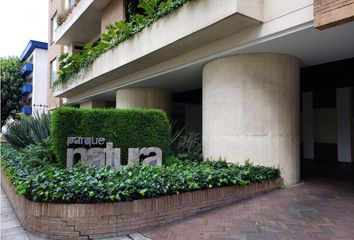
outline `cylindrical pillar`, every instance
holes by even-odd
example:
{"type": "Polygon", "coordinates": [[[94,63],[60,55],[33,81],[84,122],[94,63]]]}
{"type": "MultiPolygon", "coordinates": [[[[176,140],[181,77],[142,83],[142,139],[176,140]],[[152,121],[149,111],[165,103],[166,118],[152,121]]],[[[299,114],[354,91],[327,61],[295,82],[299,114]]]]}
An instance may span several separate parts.
{"type": "Polygon", "coordinates": [[[246,54],[223,58],[212,61],[206,64],[203,69],[203,151],[205,157],[217,158],[222,157],[229,161],[242,163],[248,159],[256,165],[273,166],[280,166],[286,185],[294,184],[300,181],[299,141],[299,104],[300,100],[299,81],[299,71],[300,67],[299,60],[290,56],[279,54],[263,54],[246,54]]]}
{"type": "Polygon", "coordinates": [[[171,93],[169,90],[154,88],[140,87],[142,88],[130,88],[118,89],[116,93],[116,108],[120,108],[124,109],[129,108],[140,108],[147,109],[151,108],[164,110],[169,118],[171,111],[171,93]]]}

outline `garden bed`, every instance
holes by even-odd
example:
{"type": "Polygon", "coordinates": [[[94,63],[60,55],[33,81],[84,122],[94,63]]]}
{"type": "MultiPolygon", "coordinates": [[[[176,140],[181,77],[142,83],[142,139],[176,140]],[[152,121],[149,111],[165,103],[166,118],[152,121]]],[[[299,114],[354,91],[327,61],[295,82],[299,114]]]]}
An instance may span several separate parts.
{"type": "Polygon", "coordinates": [[[92,239],[124,235],[179,219],[266,191],[282,187],[281,170],[275,167],[255,166],[248,161],[243,165],[228,163],[224,161],[212,161],[202,158],[199,140],[192,134],[171,138],[166,115],[160,111],[144,110],[97,110],[87,111],[64,108],[56,110],[52,118],[44,115],[33,118],[26,118],[11,125],[5,136],[11,145],[1,145],[1,183],[22,225],[30,232],[55,239],[92,239]],[[111,141],[126,147],[160,146],[166,154],[162,166],[145,166],[143,160],[125,163],[123,158],[118,169],[107,166],[99,168],[92,166],[83,166],[79,162],[71,168],[65,168],[64,140],[68,138],[68,133],[80,136],[106,137],[111,141]],[[176,146],[172,152],[177,155],[170,155],[170,146],[176,146]],[[116,136],[124,137],[126,142],[116,136]],[[100,122],[95,126],[93,122],[100,122]],[[49,137],[49,128],[52,133],[49,137]],[[157,122],[162,123],[157,127],[157,122]]]}
{"type": "Polygon", "coordinates": [[[112,236],[119,236],[139,231],[146,228],[153,227],[179,219],[229,203],[257,194],[281,187],[283,183],[281,179],[264,181],[260,183],[254,183],[244,186],[230,186],[182,193],[154,198],[137,200],[130,202],[121,202],[90,204],[61,204],[38,202],[34,202],[22,197],[17,196],[14,186],[10,182],[2,171],[1,183],[21,223],[25,229],[33,233],[56,239],[91,239],[112,236]]]}

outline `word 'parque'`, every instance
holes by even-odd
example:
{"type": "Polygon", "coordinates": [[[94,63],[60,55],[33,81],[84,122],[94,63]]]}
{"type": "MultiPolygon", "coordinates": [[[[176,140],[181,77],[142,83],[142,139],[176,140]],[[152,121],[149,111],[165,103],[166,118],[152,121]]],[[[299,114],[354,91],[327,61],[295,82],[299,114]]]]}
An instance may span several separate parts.
{"type": "MultiPolygon", "coordinates": [[[[99,168],[105,166],[110,166],[115,169],[118,169],[122,167],[121,160],[121,148],[113,148],[113,142],[106,142],[106,139],[101,137],[100,138],[86,137],[67,137],[67,168],[72,168],[78,159],[82,165],[87,166],[94,166],[99,168]]],[[[143,148],[128,148],[128,165],[133,164],[139,164],[140,158],[142,156],[147,156],[143,161],[143,165],[158,166],[162,166],[162,152],[160,148],[154,147],[145,147],[143,148]]]]}

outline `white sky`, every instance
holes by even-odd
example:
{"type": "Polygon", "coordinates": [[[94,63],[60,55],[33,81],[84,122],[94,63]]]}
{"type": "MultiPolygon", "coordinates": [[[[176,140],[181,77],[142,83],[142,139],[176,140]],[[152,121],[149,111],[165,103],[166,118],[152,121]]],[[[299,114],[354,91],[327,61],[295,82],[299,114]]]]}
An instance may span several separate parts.
{"type": "Polygon", "coordinates": [[[48,8],[49,0],[0,0],[0,57],[9,56],[20,56],[30,40],[34,40],[46,42],[48,41],[48,8]]]}

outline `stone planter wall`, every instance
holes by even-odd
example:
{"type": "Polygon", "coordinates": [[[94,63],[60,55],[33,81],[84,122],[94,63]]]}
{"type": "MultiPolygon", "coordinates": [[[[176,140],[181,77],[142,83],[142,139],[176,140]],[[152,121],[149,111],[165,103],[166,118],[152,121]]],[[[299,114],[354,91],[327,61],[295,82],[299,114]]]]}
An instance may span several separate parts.
{"type": "Polygon", "coordinates": [[[182,218],[232,202],[249,197],[256,194],[272,190],[282,186],[282,179],[249,185],[244,187],[234,186],[211,189],[184,193],[156,198],[137,200],[130,202],[102,203],[103,204],[59,204],[34,202],[21,197],[16,196],[14,187],[2,172],[1,183],[20,221],[25,229],[33,233],[48,237],[55,239],[93,239],[114,236],[126,235],[130,233],[139,231],[146,228],[153,227],[182,218]]]}

